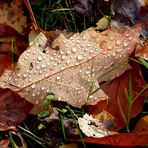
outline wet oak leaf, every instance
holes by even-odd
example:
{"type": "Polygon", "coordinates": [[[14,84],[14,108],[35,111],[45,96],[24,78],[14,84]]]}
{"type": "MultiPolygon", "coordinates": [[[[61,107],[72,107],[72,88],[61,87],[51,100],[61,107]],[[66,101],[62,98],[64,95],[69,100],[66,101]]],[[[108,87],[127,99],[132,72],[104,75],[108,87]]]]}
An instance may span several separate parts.
{"type": "Polygon", "coordinates": [[[101,77],[98,81],[98,77],[112,69],[116,65],[120,64],[126,61],[128,57],[134,50],[139,42],[140,27],[138,26],[131,28],[125,28],[121,29],[111,28],[101,33],[97,31],[93,28],[89,28],[81,33],[77,33],[73,35],[69,38],[66,38],[62,33],[53,41],[52,48],[47,48],[47,46],[45,51],[43,44],[46,45],[47,40],[44,36],[40,34],[42,44],[41,48],[40,45],[35,43],[24,52],[20,57],[18,61],[16,69],[12,72],[6,72],[0,79],[0,83],[2,87],[6,88],[10,88],[18,93],[36,106],[36,110],[33,112],[38,112],[41,107],[43,99],[50,93],[54,93],[54,100],[64,101],[76,107],[81,107],[85,104],[95,104],[100,101],[108,99],[108,97],[101,89],[92,95],[89,95],[100,86],[99,85],[98,82],[106,81],[116,77],[120,75],[130,68],[128,64],[123,65],[115,71],[103,77],[101,77]],[[52,50],[58,46],[60,50],[52,50]]]}
{"type": "Polygon", "coordinates": [[[132,118],[138,115],[141,111],[143,107],[145,97],[147,96],[146,90],[142,93],[140,94],[141,91],[145,88],[146,84],[142,76],[139,65],[135,62],[132,62],[131,64],[132,68],[119,77],[115,79],[104,87],[101,89],[111,98],[107,101],[103,101],[94,106],[89,106],[90,115],[91,114],[95,116],[96,115],[103,110],[105,110],[112,114],[116,119],[116,123],[117,125],[116,129],[120,128],[125,126],[125,121],[123,120],[123,116],[119,107],[119,102],[120,102],[121,107],[123,112],[124,112],[126,119],[128,119],[129,108],[129,104],[125,91],[126,89],[129,95],[129,84],[131,80],[132,86],[132,92],[133,98],[134,100],[136,96],[136,99],[132,105],[131,114],[129,118],[132,118]]]}
{"type": "Polygon", "coordinates": [[[33,107],[33,105],[29,102],[16,93],[9,89],[4,89],[0,88],[0,120],[0,131],[5,131],[10,129],[14,129],[18,124],[24,120],[27,115],[31,110],[33,107]]]}

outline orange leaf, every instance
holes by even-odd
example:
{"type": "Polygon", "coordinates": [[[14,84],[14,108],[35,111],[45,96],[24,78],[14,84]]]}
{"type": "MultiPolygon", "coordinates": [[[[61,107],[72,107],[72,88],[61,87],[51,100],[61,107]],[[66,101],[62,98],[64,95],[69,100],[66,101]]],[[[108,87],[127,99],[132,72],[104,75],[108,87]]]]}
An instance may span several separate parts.
{"type": "Polygon", "coordinates": [[[0,88],[0,120],[0,131],[5,131],[10,129],[14,129],[16,125],[24,120],[26,116],[30,111],[32,108],[34,106],[19,95],[15,93],[9,89],[4,89],[0,88]]]}
{"type": "Polygon", "coordinates": [[[148,144],[148,135],[146,134],[129,134],[126,133],[122,134],[117,134],[101,138],[84,138],[83,141],[89,143],[102,144],[116,146],[135,146],[144,145],[148,144]]]}
{"type": "MultiPolygon", "coordinates": [[[[107,101],[104,101],[100,102],[96,105],[92,106],[89,106],[89,110],[92,115],[96,115],[103,110],[107,110],[110,113],[116,118],[117,128],[120,128],[124,126],[125,124],[124,119],[123,121],[123,116],[119,107],[118,98],[123,111],[127,120],[129,109],[129,103],[127,98],[125,94],[125,89],[128,90],[129,90],[129,83],[131,78],[132,84],[132,90],[133,98],[136,97],[145,86],[145,83],[140,71],[139,65],[137,63],[133,62],[132,64],[131,62],[132,69],[126,72],[121,76],[115,79],[110,83],[106,85],[103,89],[103,91],[111,98],[107,101]]],[[[143,106],[145,93],[139,95],[132,105],[132,108],[130,118],[132,118],[138,115],[142,109],[143,106]]]]}
{"type": "Polygon", "coordinates": [[[138,121],[134,130],[134,133],[139,133],[148,134],[148,115],[145,116],[138,121]]]}

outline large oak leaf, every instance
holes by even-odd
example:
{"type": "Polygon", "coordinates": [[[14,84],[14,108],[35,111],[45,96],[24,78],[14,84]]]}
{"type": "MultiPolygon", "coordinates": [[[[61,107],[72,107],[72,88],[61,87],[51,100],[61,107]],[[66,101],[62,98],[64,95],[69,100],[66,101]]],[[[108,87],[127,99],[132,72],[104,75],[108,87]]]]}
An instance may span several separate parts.
{"type": "Polygon", "coordinates": [[[116,77],[120,75],[130,67],[126,64],[120,64],[126,61],[128,57],[134,50],[136,46],[139,42],[139,38],[140,26],[135,26],[137,27],[120,29],[112,28],[101,33],[97,31],[93,28],[89,28],[81,33],[77,33],[71,36],[70,38],[66,38],[62,33],[54,40],[52,45],[52,49],[45,46],[47,40],[43,34],[38,35],[36,42],[40,40],[40,44],[35,42],[32,46],[27,49],[20,57],[18,61],[16,69],[12,72],[6,72],[0,79],[2,87],[8,87],[17,92],[31,102],[41,107],[42,101],[49,93],[53,93],[55,97],[55,100],[64,101],[76,107],[80,107],[85,104],[96,104],[98,101],[108,99],[108,96],[100,89],[98,92],[91,95],[90,94],[99,87],[98,82],[106,81],[116,77]],[[117,69],[113,72],[103,77],[101,77],[98,81],[98,77],[110,70],[118,64],[122,66],[117,69]],[[53,50],[58,46],[59,50],[53,50]]]}

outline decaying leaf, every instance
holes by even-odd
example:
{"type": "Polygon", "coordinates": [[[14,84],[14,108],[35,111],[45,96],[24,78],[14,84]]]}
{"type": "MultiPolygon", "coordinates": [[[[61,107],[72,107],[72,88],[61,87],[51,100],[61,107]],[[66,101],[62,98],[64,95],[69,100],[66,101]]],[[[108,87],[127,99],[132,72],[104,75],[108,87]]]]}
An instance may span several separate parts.
{"type": "MultiPolygon", "coordinates": [[[[54,50],[50,48],[43,51],[39,44],[34,44],[25,51],[20,57],[18,61],[16,69],[12,72],[6,72],[0,79],[0,83],[2,87],[8,87],[17,92],[31,102],[37,106],[35,107],[41,107],[42,102],[43,98],[47,96],[48,93],[53,93],[55,97],[55,100],[64,101],[76,107],[80,107],[85,104],[95,104],[99,101],[108,99],[108,96],[100,89],[92,95],[90,94],[99,87],[98,82],[106,81],[114,78],[120,75],[129,68],[129,65],[125,64],[118,68],[113,72],[108,74],[103,77],[100,76],[107,72],[117,65],[123,63],[128,57],[132,53],[139,42],[139,38],[140,26],[135,26],[137,27],[121,29],[112,28],[101,33],[96,31],[93,27],[86,30],[81,33],[77,33],[73,35],[68,39],[62,34],[53,41],[52,48],[59,47],[59,50],[54,50]]],[[[46,44],[46,41],[43,42],[46,44]]]]}
{"type": "Polygon", "coordinates": [[[99,138],[115,134],[117,133],[106,129],[103,124],[103,123],[99,121],[100,120],[93,118],[90,114],[90,116],[87,114],[85,114],[82,119],[81,117],[79,118],[78,119],[79,126],[82,131],[86,136],[90,137],[99,138]]]}
{"type": "Polygon", "coordinates": [[[113,130],[115,126],[115,120],[116,120],[114,116],[108,112],[104,110],[105,111],[103,111],[94,117],[97,119],[103,124],[104,128],[108,129],[113,130]]]}
{"type": "Polygon", "coordinates": [[[15,93],[9,89],[4,89],[0,88],[0,120],[0,131],[4,131],[12,129],[15,129],[16,125],[23,121],[27,114],[28,113],[29,113],[33,106],[32,104],[27,101],[23,98],[19,97],[21,96],[15,93]]]}
{"type": "Polygon", "coordinates": [[[24,28],[28,27],[27,26],[27,20],[26,16],[25,16],[23,11],[22,6],[23,1],[22,0],[16,1],[18,0],[14,0],[11,2],[5,1],[4,3],[0,5],[0,24],[6,24],[10,26],[20,33],[21,34],[23,34],[24,28]]]}
{"type": "Polygon", "coordinates": [[[109,17],[107,16],[105,16],[99,20],[96,25],[97,25],[96,29],[98,30],[102,29],[101,30],[107,29],[107,28],[109,25],[109,17]]]}

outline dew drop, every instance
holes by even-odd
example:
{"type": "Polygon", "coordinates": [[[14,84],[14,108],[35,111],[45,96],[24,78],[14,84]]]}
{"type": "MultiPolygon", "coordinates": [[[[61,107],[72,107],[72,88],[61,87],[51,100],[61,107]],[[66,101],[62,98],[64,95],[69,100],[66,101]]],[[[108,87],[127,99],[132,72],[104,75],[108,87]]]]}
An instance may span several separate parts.
{"type": "Polygon", "coordinates": [[[77,58],[79,60],[81,60],[85,57],[82,55],[78,55],[77,58]]]}
{"type": "Polygon", "coordinates": [[[58,97],[59,102],[61,99],[61,97],[58,97]]]}
{"type": "Polygon", "coordinates": [[[45,87],[42,87],[41,90],[45,90],[45,87]]]}
{"type": "Polygon", "coordinates": [[[107,48],[108,50],[112,50],[114,48],[110,45],[108,45],[107,48]]]}
{"type": "Polygon", "coordinates": [[[40,56],[37,57],[38,61],[42,61],[42,57],[40,56]]]}
{"type": "Polygon", "coordinates": [[[129,42],[124,42],[123,46],[124,44],[124,47],[127,47],[129,44],[129,42]]]}
{"type": "Polygon", "coordinates": [[[42,64],[41,67],[44,68],[45,68],[45,65],[42,64]]]}
{"type": "Polygon", "coordinates": [[[33,92],[32,96],[34,97],[35,95],[33,92]]]}
{"type": "Polygon", "coordinates": [[[132,39],[131,35],[128,39],[129,39],[130,42],[132,39]]]}
{"type": "Polygon", "coordinates": [[[65,62],[68,64],[71,62],[69,60],[65,62]]]}
{"type": "Polygon", "coordinates": [[[60,80],[61,79],[58,75],[56,78],[56,80],[60,80]]]}
{"type": "Polygon", "coordinates": [[[93,52],[93,50],[90,50],[89,53],[92,54],[93,52]]]}
{"type": "Polygon", "coordinates": [[[90,95],[89,98],[92,99],[93,97],[93,95],[90,95]]]}
{"type": "Polygon", "coordinates": [[[117,44],[118,46],[122,44],[122,41],[121,40],[117,40],[116,42],[116,46],[117,44]]]}
{"type": "Polygon", "coordinates": [[[49,59],[52,61],[55,59],[52,57],[49,59]]]}
{"type": "Polygon", "coordinates": [[[74,53],[78,50],[74,47],[72,49],[73,54],[74,53]]]}
{"type": "Polygon", "coordinates": [[[25,61],[28,57],[26,56],[24,57],[25,61]]]}
{"type": "Polygon", "coordinates": [[[84,72],[88,75],[89,73],[89,71],[84,72]]]}
{"type": "Polygon", "coordinates": [[[84,50],[85,52],[88,51],[88,48],[85,48],[84,50]]]}
{"type": "Polygon", "coordinates": [[[34,84],[32,84],[31,87],[33,89],[37,86],[34,84]]]}
{"type": "Polygon", "coordinates": [[[112,41],[115,39],[112,35],[109,39],[112,41]]]}
{"type": "Polygon", "coordinates": [[[61,59],[64,60],[65,60],[65,56],[62,56],[61,59]]]}
{"type": "Polygon", "coordinates": [[[64,51],[61,50],[60,53],[62,56],[64,53],[64,51]]]}
{"type": "Polygon", "coordinates": [[[119,52],[120,52],[124,49],[121,48],[118,48],[114,51],[119,52]]]}
{"type": "Polygon", "coordinates": [[[38,70],[41,68],[38,66],[35,68],[38,70]]]}
{"type": "Polygon", "coordinates": [[[27,76],[27,74],[24,74],[23,77],[26,78],[27,76]]]}
{"type": "Polygon", "coordinates": [[[66,54],[69,55],[70,53],[70,51],[67,51],[66,54]]]}
{"type": "Polygon", "coordinates": [[[43,56],[43,59],[46,60],[46,58],[47,57],[43,56]]]}

